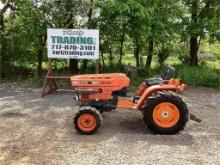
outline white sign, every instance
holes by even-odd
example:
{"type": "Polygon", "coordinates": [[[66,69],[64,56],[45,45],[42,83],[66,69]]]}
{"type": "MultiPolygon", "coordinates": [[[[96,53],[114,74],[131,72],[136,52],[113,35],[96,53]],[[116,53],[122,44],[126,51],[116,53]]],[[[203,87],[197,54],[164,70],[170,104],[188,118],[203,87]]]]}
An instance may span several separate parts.
{"type": "Polygon", "coordinates": [[[99,57],[99,32],[98,30],[78,29],[49,29],[51,28],[47,29],[47,33],[48,45],[47,44],[48,52],[48,58],[58,58],[77,59],[98,59],[99,57]]]}

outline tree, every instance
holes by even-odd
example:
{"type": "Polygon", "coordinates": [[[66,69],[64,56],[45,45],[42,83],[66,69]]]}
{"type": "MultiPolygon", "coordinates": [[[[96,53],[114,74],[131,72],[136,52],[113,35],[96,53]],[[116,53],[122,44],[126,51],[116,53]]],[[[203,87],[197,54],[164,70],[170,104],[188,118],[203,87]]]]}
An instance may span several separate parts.
{"type": "Polygon", "coordinates": [[[100,10],[100,17],[96,19],[95,20],[100,30],[101,40],[101,54],[102,54],[107,51],[109,59],[111,66],[113,63],[113,58],[114,60],[113,54],[115,54],[119,55],[118,63],[121,68],[121,66],[123,53],[123,49],[127,28],[127,21],[126,14],[129,8],[128,7],[126,3],[121,0],[118,0],[114,1],[107,1],[99,2],[97,6],[100,10]]]}
{"type": "Polygon", "coordinates": [[[147,0],[149,1],[145,1],[144,5],[147,10],[148,17],[144,17],[146,18],[146,31],[145,29],[146,37],[147,57],[145,65],[145,69],[149,69],[152,59],[154,51],[154,47],[162,48],[159,51],[163,50],[165,46],[170,44],[173,40],[176,40],[177,36],[175,36],[179,33],[179,29],[177,25],[177,21],[181,11],[180,10],[178,5],[178,1],[174,0],[147,0]]]}
{"type": "MultiPolygon", "coordinates": [[[[84,11],[83,8],[84,1],[82,0],[53,0],[51,1],[50,2],[51,10],[50,15],[52,19],[51,19],[53,22],[53,26],[51,27],[58,28],[70,28],[70,29],[79,27],[77,23],[77,17],[79,17],[85,13],[80,11],[84,11]]],[[[78,60],[76,59],[70,59],[69,62],[69,69],[72,74],[74,74],[78,72],[79,71],[78,64],[78,60]]]]}
{"type": "MultiPolygon", "coordinates": [[[[21,0],[0,0],[3,5],[0,10],[0,40],[1,44],[0,51],[2,60],[1,66],[7,72],[20,66],[27,68],[31,65],[40,77],[42,73],[42,64],[46,58],[46,44],[47,28],[98,28],[100,31],[100,47],[102,62],[102,66],[107,66],[105,60],[107,56],[110,65],[116,65],[121,68],[124,56],[124,54],[133,54],[133,60],[138,67],[142,67],[143,54],[147,56],[145,63],[146,72],[150,68],[152,61],[154,55],[158,55],[159,65],[163,63],[173,49],[176,49],[172,45],[178,46],[189,43],[189,48],[190,60],[191,65],[198,65],[198,58],[199,46],[202,39],[206,38],[210,41],[215,42],[220,39],[220,0],[123,0],[29,0],[25,1],[21,0]]],[[[78,65],[78,60],[71,59],[69,63],[69,68],[72,73],[78,72],[80,66],[86,71],[88,60],[82,60],[84,65],[78,65]]]]}
{"type": "Polygon", "coordinates": [[[15,27],[20,29],[23,35],[26,36],[29,41],[33,43],[33,47],[36,52],[35,56],[37,60],[37,72],[38,76],[42,76],[42,66],[44,51],[46,43],[47,35],[47,27],[51,25],[51,23],[48,17],[49,6],[47,1],[46,0],[42,1],[26,1],[25,3],[19,4],[19,10],[15,13],[21,23],[16,26],[15,24],[15,27]]]}
{"type": "Polygon", "coordinates": [[[144,33],[146,23],[143,21],[147,20],[148,13],[147,12],[143,5],[143,1],[141,0],[137,1],[129,1],[128,4],[130,10],[129,11],[127,14],[129,27],[128,34],[132,39],[134,44],[134,55],[137,67],[140,67],[140,54],[143,43],[144,38],[146,33],[144,33]]]}
{"type": "Polygon", "coordinates": [[[0,3],[3,5],[1,9],[0,10],[0,78],[2,74],[2,67],[5,68],[7,64],[6,63],[5,61],[7,61],[6,58],[7,58],[6,55],[5,46],[6,48],[5,41],[4,31],[5,27],[5,15],[8,10],[9,9],[13,11],[14,9],[15,11],[15,6],[13,2],[10,0],[1,0],[0,3]]]}
{"type": "MultiPolygon", "coordinates": [[[[87,16],[88,17],[87,20],[87,28],[90,29],[92,28],[92,17],[94,5],[94,1],[92,0],[89,1],[87,16]]],[[[83,61],[83,69],[86,70],[87,70],[88,61],[89,60],[85,59],[83,61]]]]}
{"type": "Polygon", "coordinates": [[[219,24],[218,24],[220,17],[219,13],[220,1],[218,0],[185,0],[187,1],[183,1],[183,2],[185,9],[185,13],[183,16],[183,27],[186,27],[184,31],[184,37],[188,38],[189,36],[190,40],[190,64],[193,65],[198,65],[198,52],[201,40],[209,34],[211,34],[219,28],[219,24]]]}
{"type": "MultiPolygon", "coordinates": [[[[77,19],[80,15],[83,16],[84,12],[80,12],[83,9],[77,6],[83,2],[78,0],[77,1],[67,0],[63,1],[59,0],[50,0],[52,1],[44,0],[38,0],[34,1],[28,0],[28,1],[17,3],[18,9],[15,13],[13,17],[8,17],[8,19],[11,24],[7,24],[9,29],[7,30],[11,32],[11,36],[18,28],[20,32],[20,36],[26,37],[24,39],[29,46],[27,47],[33,47],[35,52],[34,59],[36,56],[37,66],[37,72],[40,77],[42,73],[42,66],[43,58],[45,53],[45,49],[47,33],[47,28],[51,27],[52,28],[78,28],[78,24],[77,19]]],[[[78,72],[78,61],[73,59],[74,60],[70,60],[69,65],[70,71],[73,73],[78,72]]]]}

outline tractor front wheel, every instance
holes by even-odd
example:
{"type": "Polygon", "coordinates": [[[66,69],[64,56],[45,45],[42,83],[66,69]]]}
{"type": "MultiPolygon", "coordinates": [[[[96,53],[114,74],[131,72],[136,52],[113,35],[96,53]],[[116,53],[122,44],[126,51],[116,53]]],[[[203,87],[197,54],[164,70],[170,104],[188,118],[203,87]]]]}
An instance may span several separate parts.
{"type": "Polygon", "coordinates": [[[163,134],[174,134],[178,132],[184,128],[188,119],[188,109],[185,103],[182,99],[182,98],[177,95],[170,92],[159,92],[154,95],[147,100],[143,110],[143,120],[150,130],[156,133],[163,134]]]}
{"type": "Polygon", "coordinates": [[[75,129],[81,134],[89,135],[93,134],[100,128],[102,119],[101,115],[99,111],[91,107],[82,107],[75,116],[74,121],[75,129]]]}

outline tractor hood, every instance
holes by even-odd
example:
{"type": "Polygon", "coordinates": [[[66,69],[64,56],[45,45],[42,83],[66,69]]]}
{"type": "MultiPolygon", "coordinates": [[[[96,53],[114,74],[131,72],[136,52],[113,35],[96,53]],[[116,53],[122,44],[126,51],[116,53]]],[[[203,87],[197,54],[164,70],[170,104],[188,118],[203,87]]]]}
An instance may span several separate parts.
{"type": "Polygon", "coordinates": [[[120,90],[120,89],[129,87],[130,81],[130,80],[125,74],[121,73],[108,73],[104,74],[89,74],[72,76],[71,78],[71,82],[72,86],[77,87],[114,87],[113,91],[120,90]]]}

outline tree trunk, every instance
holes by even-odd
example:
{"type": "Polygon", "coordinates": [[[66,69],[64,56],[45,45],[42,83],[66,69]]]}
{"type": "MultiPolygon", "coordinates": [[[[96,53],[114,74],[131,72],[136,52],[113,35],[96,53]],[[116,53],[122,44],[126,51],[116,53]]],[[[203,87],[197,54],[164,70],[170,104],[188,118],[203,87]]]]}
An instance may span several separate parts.
{"type": "Polygon", "coordinates": [[[148,53],[145,66],[145,69],[149,69],[152,61],[153,51],[154,43],[152,39],[151,38],[148,42],[148,53]]]}
{"type": "Polygon", "coordinates": [[[2,55],[3,57],[3,48],[4,40],[3,42],[4,38],[3,40],[4,35],[3,37],[4,23],[3,19],[4,19],[2,12],[1,14],[0,12],[0,82],[1,80],[2,74],[3,74],[2,70],[3,62],[2,55]]]}
{"type": "Polygon", "coordinates": [[[121,37],[120,45],[119,56],[119,67],[121,67],[122,62],[123,50],[124,42],[125,34],[124,31],[121,37]]]}
{"type": "Polygon", "coordinates": [[[77,74],[79,71],[78,64],[78,60],[76,59],[70,59],[69,62],[69,70],[71,74],[77,74]]]}
{"type": "Polygon", "coordinates": [[[77,74],[79,71],[78,64],[78,60],[74,59],[70,59],[69,64],[69,69],[71,74],[77,74]]]}
{"type": "Polygon", "coordinates": [[[38,58],[37,72],[38,76],[41,77],[42,73],[42,67],[43,55],[43,51],[42,47],[40,47],[37,52],[38,58]]]}
{"type": "Polygon", "coordinates": [[[101,54],[102,64],[102,72],[104,67],[105,69],[105,65],[103,52],[104,51],[100,50],[101,54]]]}
{"type": "Polygon", "coordinates": [[[38,62],[37,69],[37,73],[39,77],[42,75],[42,69],[43,55],[43,49],[46,43],[47,37],[45,34],[44,36],[42,35],[40,36],[39,37],[39,47],[37,51],[37,58],[38,62]]]}
{"type": "Polygon", "coordinates": [[[3,63],[3,42],[4,44],[3,38],[3,36],[0,31],[0,81],[1,83],[1,78],[3,74],[3,70],[2,69],[4,68],[2,68],[4,64],[3,63]]]}
{"type": "Polygon", "coordinates": [[[125,24],[123,24],[122,31],[121,40],[120,38],[120,43],[119,56],[119,67],[121,68],[122,61],[123,51],[124,42],[125,36],[125,24]]]}
{"type": "Polygon", "coordinates": [[[91,28],[91,21],[93,9],[93,0],[90,0],[90,7],[88,13],[88,23],[87,27],[90,28],[91,28]]]}
{"type": "MultiPolygon", "coordinates": [[[[193,65],[197,66],[198,64],[198,40],[197,42],[198,38],[198,34],[194,33],[196,32],[191,32],[190,43],[190,64],[193,65]]],[[[192,18],[191,22],[192,24],[196,24],[198,20],[198,6],[197,1],[193,1],[192,3],[191,10],[191,20],[192,18]]]]}
{"type": "Polygon", "coordinates": [[[110,45],[108,49],[109,55],[109,61],[111,66],[113,66],[113,58],[112,47],[110,45]]]}
{"type": "Polygon", "coordinates": [[[88,67],[88,59],[83,59],[83,70],[86,74],[88,67]]]}
{"type": "MultiPolygon", "coordinates": [[[[88,19],[87,28],[90,29],[91,27],[91,21],[93,9],[93,0],[90,0],[90,7],[88,13],[88,19]]],[[[89,60],[85,59],[83,61],[83,70],[86,71],[87,71],[88,65],[88,61],[89,60]]]]}
{"type": "Polygon", "coordinates": [[[140,45],[138,40],[136,38],[135,44],[134,55],[136,62],[136,67],[139,67],[140,65],[140,45]]]}
{"type": "Polygon", "coordinates": [[[75,74],[79,72],[78,64],[78,60],[76,59],[70,59],[69,62],[69,70],[71,74],[75,74]]]}
{"type": "MultiPolygon", "coordinates": [[[[73,29],[73,22],[72,24],[73,18],[73,14],[71,12],[71,7],[73,2],[71,0],[67,1],[66,0],[66,4],[65,8],[66,6],[66,11],[70,11],[65,14],[67,14],[66,17],[67,18],[66,23],[66,27],[70,29],[73,29]]],[[[69,59],[69,71],[71,74],[75,74],[79,72],[78,64],[78,60],[76,59],[69,59]]]]}
{"type": "Polygon", "coordinates": [[[190,64],[193,65],[197,66],[198,64],[198,44],[197,37],[191,37],[190,40],[190,64]]]}

